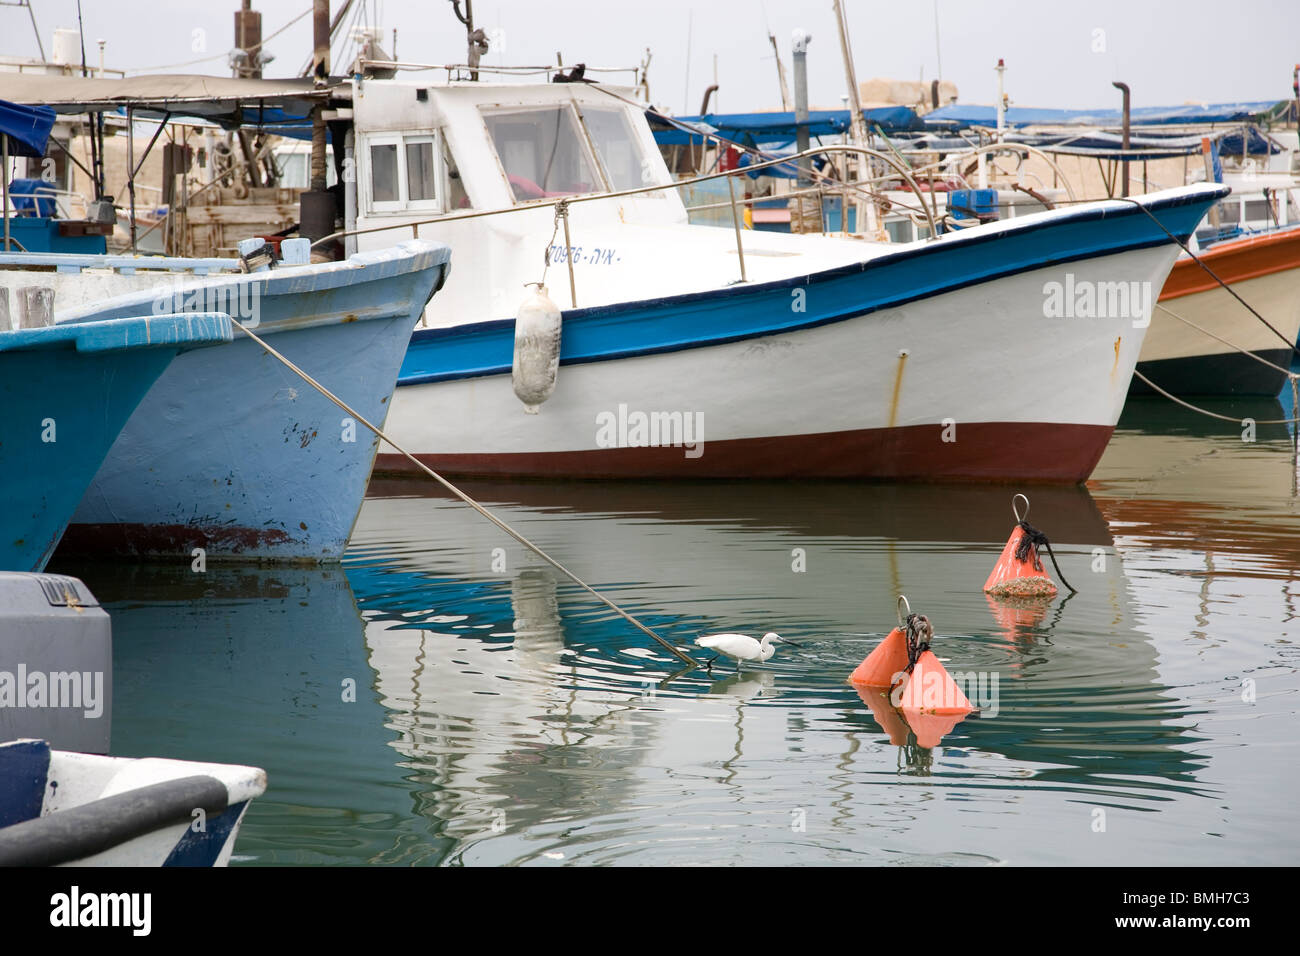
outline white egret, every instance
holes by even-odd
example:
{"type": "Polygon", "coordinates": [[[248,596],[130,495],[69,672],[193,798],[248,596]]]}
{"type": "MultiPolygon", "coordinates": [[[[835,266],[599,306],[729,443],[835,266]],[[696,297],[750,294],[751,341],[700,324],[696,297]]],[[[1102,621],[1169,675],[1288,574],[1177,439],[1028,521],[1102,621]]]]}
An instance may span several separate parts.
{"type": "Polygon", "coordinates": [[[714,657],[706,663],[709,668],[719,656],[726,656],[736,661],[738,672],[743,661],[754,661],[765,662],[771,658],[775,652],[774,643],[784,643],[799,646],[793,642],[773,632],[767,632],[761,642],[747,635],[731,633],[702,636],[695,641],[696,645],[716,652],[714,657]]]}

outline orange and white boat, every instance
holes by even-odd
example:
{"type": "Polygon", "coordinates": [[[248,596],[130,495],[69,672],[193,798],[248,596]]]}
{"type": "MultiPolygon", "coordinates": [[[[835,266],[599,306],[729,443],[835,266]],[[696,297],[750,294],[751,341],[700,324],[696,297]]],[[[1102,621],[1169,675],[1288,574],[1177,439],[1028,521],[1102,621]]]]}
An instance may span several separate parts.
{"type": "MultiPolygon", "coordinates": [[[[1294,354],[1293,346],[1300,334],[1300,222],[1262,233],[1217,243],[1196,253],[1204,267],[1186,255],[1178,259],[1161,292],[1139,358],[1138,371],[1162,388],[1175,394],[1276,396],[1281,390],[1294,354]],[[1267,325],[1232,297],[1234,292],[1267,321],[1267,325]],[[1232,289],[1226,290],[1215,276],[1232,289]]],[[[1151,391],[1137,376],[1130,389],[1135,393],[1151,391]]]]}

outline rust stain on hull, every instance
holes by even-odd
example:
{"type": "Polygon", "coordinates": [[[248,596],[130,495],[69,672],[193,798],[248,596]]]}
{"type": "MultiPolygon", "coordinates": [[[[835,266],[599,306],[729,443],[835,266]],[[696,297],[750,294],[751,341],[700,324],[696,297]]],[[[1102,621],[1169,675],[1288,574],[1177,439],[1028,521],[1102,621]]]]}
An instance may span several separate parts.
{"type": "Polygon", "coordinates": [[[899,351],[898,363],[891,401],[889,414],[888,427],[893,428],[896,424],[897,413],[901,394],[901,387],[905,364],[909,351],[905,349],[899,351]]]}
{"type": "Polygon", "coordinates": [[[74,524],[69,526],[59,546],[60,554],[86,557],[107,556],[126,556],[146,558],[177,557],[190,558],[193,548],[204,548],[209,560],[229,557],[259,559],[258,552],[268,547],[289,545],[293,540],[287,531],[279,529],[260,529],[223,525],[159,525],[102,523],[98,524],[74,524]]]}

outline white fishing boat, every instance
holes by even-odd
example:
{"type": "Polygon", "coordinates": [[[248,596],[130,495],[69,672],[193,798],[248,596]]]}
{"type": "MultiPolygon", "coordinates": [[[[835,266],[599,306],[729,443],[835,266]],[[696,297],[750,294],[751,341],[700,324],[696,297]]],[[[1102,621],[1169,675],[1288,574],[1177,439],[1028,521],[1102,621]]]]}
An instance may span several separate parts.
{"type": "MultiPolygon", "coordinates": [[[[588,84],[429,83],[360,79],[334,93],[351,104],[357,185],[349,200],[348,229],[360,248],[389,245],[414,224],[474,261],[429,307],[404,360],[387,430],[428,465],[458,473],[583,476],[812,476],[1077,482],[1086,479],[1115,427],[1155,299],[1138,293],[1162,286],[1179,249],[1168,235],[1187,237],[1224,187],[1195,186],[1153,194],[1134,203],[1106,202],[1045,212],[903,245],[819,236],[780,236],[690,224],[633,91],[588,84]],[[561,310],[557,384],[538,415],[527,414],[511,386],[517,313],[530,284],[545,280],[561,310]],[[1051,306],[1067,288],[1100,291],[1096,314],[1067,316],[1051,306]],[[1128,304],[1111,308],[1117,290],[1128,304]]],[[[381,449],[378,470],[409,468],[405,459],[381,449]]]]}
{"type": "Polygon", "coordinates": [[[122,758],[58,751],[41,740],[16,740],[0,746],[0,866],[224,866],[229,863],[241,822],[250,802],[266,790],[266,773],[254,767],[151,758],[122,758]]]}

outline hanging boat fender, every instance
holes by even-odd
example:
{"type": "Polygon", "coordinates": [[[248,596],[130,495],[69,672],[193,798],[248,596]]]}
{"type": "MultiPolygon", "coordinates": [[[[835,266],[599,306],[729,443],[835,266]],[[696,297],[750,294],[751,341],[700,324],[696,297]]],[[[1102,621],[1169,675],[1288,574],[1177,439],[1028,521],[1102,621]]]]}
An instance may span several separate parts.
{"type": "Polygon", "coordinates": [[[530,283],[535,289],[520,306],[516,317],[512,377],[513,390],[528,414],[538,414],[539,406],[551,396],[556,384],[560,355],[562,323],[561,311],[548,296],[546,287],[540,283],[530,283]]]}

